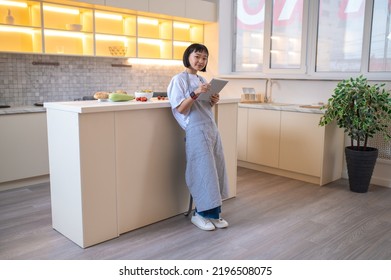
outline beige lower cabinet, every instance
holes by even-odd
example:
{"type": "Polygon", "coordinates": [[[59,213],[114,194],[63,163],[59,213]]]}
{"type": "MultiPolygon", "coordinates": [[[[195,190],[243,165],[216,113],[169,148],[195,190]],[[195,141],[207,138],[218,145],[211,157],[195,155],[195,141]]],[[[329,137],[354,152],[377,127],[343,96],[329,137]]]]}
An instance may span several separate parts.
{"type": "Polygon", "coordinates": [[[241,107],[239,111],[238,130],[238,165],[253,169],[322,185],[341,178],[343,160],[344,132],[334,124],[323,127],[318,126],[321,114],[317,113],[283,111],[241,107]]]}
{"type": "Polygon", "coordinates": [[[241,161],[246,161],[247,159],[247,150],[248,128],[248,113],[249,109],[247,108],[240,108],[239,106],[238,111],[237,132],[238,133],[237,142],[237,159],[241,161]]]}
{"type": "Polygon", "coordinates": [[[280,125],[280,111],[270,110],[249,109],[248,114],[247,158],[248,162],[274,167],[278,167],[279,153],[280,125]]]}
{"type": "Polygon", "coordinates": [[[325,140],[325,129],[320,127],[319,125],[320,114],[312,114],[292,112],[287,112],[281,111],[281,130],[280,147],[279,168],[291,171],[318,177],[322,176],[321,175],[322,162],[325,140]]]}
{"type": "Polygon", "coordinates": [[[48,181],[49,168],[48,151],[47,136],[46,115],[43,111],[39,113],[26,113],[3,115],[0,116],[0,160],[0,190],[4,190],[48,181]]]}

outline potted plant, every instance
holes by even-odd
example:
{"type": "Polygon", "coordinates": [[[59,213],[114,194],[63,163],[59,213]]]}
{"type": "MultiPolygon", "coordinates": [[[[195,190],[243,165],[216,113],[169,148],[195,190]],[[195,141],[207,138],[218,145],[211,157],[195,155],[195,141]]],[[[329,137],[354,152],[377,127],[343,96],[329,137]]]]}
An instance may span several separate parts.
{"type": "Polygon", "coordinates": [[[324,126],[336,120],[337,125],[345,131],[350,138],[350,146],[345,147],[345,152],[349,181],[350,190],[354,192],[364,193],[368,191],[369,186],[373,171],[378,155],[378,149],[374,147],[368,147],[368,139],[380,133],[389,141],[390,135],[388,131],[388,127],[391,123],[391,102],[390,93],[384,89],[385,84],[376,84],[370,85],[365,77],[361,76],[344,80],[338,83],[331,98],[328,101],[326,105],[321,108],[326,110],[324,114],[321,118],[319,125],[324,126]]]}

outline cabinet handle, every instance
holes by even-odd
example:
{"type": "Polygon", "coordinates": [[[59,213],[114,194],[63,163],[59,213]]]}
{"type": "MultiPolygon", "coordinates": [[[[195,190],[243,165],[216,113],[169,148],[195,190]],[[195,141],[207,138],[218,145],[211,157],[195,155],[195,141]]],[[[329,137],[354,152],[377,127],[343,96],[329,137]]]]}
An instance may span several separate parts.
{"type": "Polygon", "coordinates": [[[58,66],[61,64],[58,62],[45,62],[33,61],[32,64],[34,65],[38,65],[53,66],[58,66]]]}

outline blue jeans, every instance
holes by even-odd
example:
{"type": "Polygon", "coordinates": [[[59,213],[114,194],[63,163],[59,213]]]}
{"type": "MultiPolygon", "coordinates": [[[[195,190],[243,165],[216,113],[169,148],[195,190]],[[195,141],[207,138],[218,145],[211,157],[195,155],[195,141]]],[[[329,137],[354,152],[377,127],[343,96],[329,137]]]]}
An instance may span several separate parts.
{"type": "Polygon", "coordinates": [[[218,206],[218,207],[204,211],[198,212],[196,208],[195,211],[195,212],[201,216],[205,218],[218,219],[220,218],[221,208],[221,206],[218,206]]]}

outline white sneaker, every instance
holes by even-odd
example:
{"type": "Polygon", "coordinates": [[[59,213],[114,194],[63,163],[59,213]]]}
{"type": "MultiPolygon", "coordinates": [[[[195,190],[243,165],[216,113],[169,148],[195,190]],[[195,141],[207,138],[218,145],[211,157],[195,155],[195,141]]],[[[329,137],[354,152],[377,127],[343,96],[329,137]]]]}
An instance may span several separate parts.
{"type": "Polygon", "coordinates": [[[222,218],[218,218],[220,219],[210,219],[210,220],[216,228],[225,228],[229,226],[227,225],[229,225],[227,221],[222,218]]]}
{"type": "Polygon", "coordinates": [[[206,231],[210,231],[215,230],[215,227],[209,219],[203,217],[196,213],[192,216],[191,221],[192,223],[199,228],[206,231]]]}

